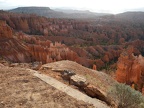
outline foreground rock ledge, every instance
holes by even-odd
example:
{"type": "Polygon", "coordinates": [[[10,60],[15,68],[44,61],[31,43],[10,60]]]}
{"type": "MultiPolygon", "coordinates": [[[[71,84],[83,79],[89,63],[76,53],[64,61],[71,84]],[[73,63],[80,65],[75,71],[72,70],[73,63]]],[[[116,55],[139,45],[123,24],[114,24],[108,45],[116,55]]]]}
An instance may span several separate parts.
{"type": "MultiPolygon", "coordinates": [[[[86,68],[75,62],[70,61],[66,60],[64,61],[60,61],[43,65],[42,66],[40,70],[42,73],[49,74],[49,71],[54,72],[57,72],[61,74],[61,76],[63,79],[68,81],[70,85],[71,84],[74,85],[78,87],[88,95],[91,97],[99,99],[105,102],[110,105],[115,106],[116,106],[111,99],[108,98],[107,93],[108,89],[117,81],[114,80],[109,76],[102,72],[100,72],[86,68]],[[68,70],[70,74],[66,74],[65,72],[65,70],[68,70]],[[64,72],[65,74],[63,74],[64,72]],[[71,74],[73,75],[70,75],[71,74]]],[[[52,73],[54,74],[56,73],[52,73]]]]}
{"type": "Polygon", "coordinates": [[[28,69],[12,67],[6,67],[4,66],[0,68],[0,108],[61,108],[59,107],[64,108],[94,108],[94,106],[83,101],[77,100],[63,92],[55,88],[48,84],[47,84],[35,76],[33,76],[33,73],[28,69]]]}

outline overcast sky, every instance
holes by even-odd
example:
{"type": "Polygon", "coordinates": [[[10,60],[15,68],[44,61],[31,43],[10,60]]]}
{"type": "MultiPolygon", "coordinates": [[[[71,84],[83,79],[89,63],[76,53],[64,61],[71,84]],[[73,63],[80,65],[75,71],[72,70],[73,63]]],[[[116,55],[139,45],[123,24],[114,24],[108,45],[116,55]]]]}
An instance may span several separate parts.
{"type": "Polygon", "coordinates": [[[0,0],[0,9],[9,9],[22,6],[43,6],[57,8],[57,7],[60,8],[80,9],[93,11],[96,12],[102,12],[117,13],[130,10],[139,9],[144,9],[144,0],[0,0]]]}

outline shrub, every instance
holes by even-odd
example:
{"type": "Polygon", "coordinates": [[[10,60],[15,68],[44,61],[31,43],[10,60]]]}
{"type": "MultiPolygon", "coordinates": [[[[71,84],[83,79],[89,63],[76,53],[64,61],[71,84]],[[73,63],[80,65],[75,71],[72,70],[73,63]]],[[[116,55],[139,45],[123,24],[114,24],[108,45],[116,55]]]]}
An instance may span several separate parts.
{"type": "Polygon", "coordinates": [[[122,84],[118,83],[114,85],[113,88],[111,88],[108,92],[108,96],[112,98],[118,106],[118,108],[144,108],[144,98],[140,92],[136,91],[129,86],[128,86],[124,84],[122,84]]]}

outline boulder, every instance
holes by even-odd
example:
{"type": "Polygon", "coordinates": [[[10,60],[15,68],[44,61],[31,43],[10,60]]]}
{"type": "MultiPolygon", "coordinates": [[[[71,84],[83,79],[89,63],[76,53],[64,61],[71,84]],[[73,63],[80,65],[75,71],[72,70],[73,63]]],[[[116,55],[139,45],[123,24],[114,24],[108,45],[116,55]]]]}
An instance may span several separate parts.
{"type": "Polygon", "coordinates": [[[65,70],[61,73],[62,75],[62,77],[66,80],[70,80],[70,77],[74,75],[76,75],[76,73],[74,71],[70,70],[65,70]]]}
{"type": "Polygon", "coordinates": [[[99,88],[98,87],[91,84],[88,84],[85,88],[84,86],[84,90],[86,94],[94,98],[96,98],[104,101],[108,104],[112,105],[113,104],[111,100],[110,100],[105,92],[104,92],[99,88]]]}
{"type": "Polygon", "coordinates": [[[88,83],[86,79],[87,78],[82,77],[84,76],[76,75],[74,75],[70,77],[70,84],[75,85],[79,87],[84,87],[88,85],[88,83]]]}
{"type": "Polygon", "coordinates": [[[105,98],[106,98],[104,93],[97,87],[91,84],[87,85],[84,89],[87,94],[92,97],[105,98]]]}

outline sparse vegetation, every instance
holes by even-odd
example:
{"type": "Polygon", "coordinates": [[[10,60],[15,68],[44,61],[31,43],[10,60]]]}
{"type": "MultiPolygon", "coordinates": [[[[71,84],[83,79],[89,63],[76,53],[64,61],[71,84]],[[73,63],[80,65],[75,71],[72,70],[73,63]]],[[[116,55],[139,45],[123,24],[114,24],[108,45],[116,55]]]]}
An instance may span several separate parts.
{"type": "Polygon", "coordinates": [[[113,97],[111,98],[115,100],[115,104],[116,103],[118,104],[118,108],[144,108],[144,98],[140,92],[136,91],[130,87],[124,84],[120,84],[118,83],[114,85],[113,88],[110,89],[108,93],[109,97],[113,97]]]}

